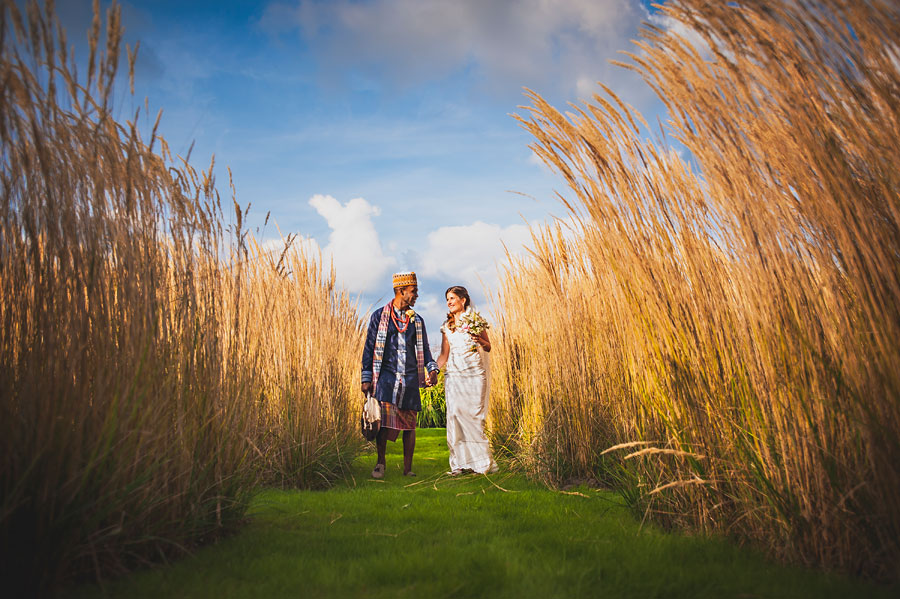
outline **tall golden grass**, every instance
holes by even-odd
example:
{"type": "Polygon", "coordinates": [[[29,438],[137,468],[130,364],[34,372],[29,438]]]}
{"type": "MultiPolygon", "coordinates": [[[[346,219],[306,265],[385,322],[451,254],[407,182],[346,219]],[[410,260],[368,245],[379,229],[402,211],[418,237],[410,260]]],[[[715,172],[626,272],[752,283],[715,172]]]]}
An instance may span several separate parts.
{"type": "Polygon", "coordinates": [[[790,560],[886,579],[900,576],[900,145],[900,14],[895,3],[842,1],[709,3],[703,0],[666,2],[662,12],[698,33],[707,47],[701,51],[675,32],[647,26],[628,66],[643,75],[669,109],[668,128],[653,136],[640,115],[608,91],[563,114],[534,93],[522,125],[535,136],[534,152],[564,177],[570,192],[563,197],[575,224],[536,231],[534,256],[511,261],[498,295],[500,338],[494,361],[492,422],[495,443],[550,481],[589,474],[618,486],[641,513],[664,523],[732,534],[790,560]],[[686,148],[697,167],[671,150],[665,131],[686,148]]]}
{"type": "MultiPolygon", "coordinates": [[[[212,169],[202,173],[171,153],[154,128],[147,143],[142,140],[137,119],[121,124],[112,115],[121,40],[119,7],[109,9],[104,35],[97,1],[86,78],[77,78],[75,61],[49,1],[43,8],[31,1],[24,16],[10,0],[0,10],[0,143],[2,147],[0,233],[0,567],[3,590],[27,596],[46,594],[71,577],[102,577],[143,562],[178,553],[234,525],[243,516],[249,494],[258,483],[316,486],[332,479],[362,444],[350,412],[362,332],[355,309],[316,259],[292,248],[274,254],[261,250],[243,226],[244,213],[232,196],[234,215],[227,225],[212,169]]],[[[132,73],[135,53],[128,51],[132,73]]]]}

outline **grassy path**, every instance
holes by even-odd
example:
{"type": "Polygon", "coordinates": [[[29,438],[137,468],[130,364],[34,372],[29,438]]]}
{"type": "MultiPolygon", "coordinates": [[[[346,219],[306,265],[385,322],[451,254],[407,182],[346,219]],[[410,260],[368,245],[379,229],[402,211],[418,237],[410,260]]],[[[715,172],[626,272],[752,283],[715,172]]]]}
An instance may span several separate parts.
{"type": "Polygon", "coordinates": [[[550,491],[518,475],[468,476],[454,479],[446,475],[447,455],[444,430],[419,430],[414,480],[400,476],[400,443],[389,444],[388,469],[384,482],[368,478],[375,458],[366,455],[355,463],[351,480],[325,492],[263,491],[254,500],[248,524],[240,533],[171,566],[136,573],[104,588],[83,587],[72,592],[71,597],[186,598],[377,597],[516,597],[620,597],[747,598],[760,597],[811,598],[890,597],[897,591],[795,568],[781,567],[721,540],[662,533],[646,526],[641,528],[613,493],[583,488],[567,493],[550,491]]]}

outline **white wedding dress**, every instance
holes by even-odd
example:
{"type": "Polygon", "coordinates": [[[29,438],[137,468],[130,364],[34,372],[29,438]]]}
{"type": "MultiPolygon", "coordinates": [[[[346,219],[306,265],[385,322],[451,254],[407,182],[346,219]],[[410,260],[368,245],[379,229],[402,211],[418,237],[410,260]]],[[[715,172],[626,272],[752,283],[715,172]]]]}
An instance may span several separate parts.
{"type": "Polygon", "coordinates": [[[449,353],[445,373],[446,429],[451,471],[455,473],[468,468],[478,473],[495,472],[497,467],[491,455],[489,442],[484,432],[484,428],[488,407],[488,384],[483,351],[474,343],[468,333],[459,331],[451,332],[445,323],[441,329],[449,342],[449,353]]]}

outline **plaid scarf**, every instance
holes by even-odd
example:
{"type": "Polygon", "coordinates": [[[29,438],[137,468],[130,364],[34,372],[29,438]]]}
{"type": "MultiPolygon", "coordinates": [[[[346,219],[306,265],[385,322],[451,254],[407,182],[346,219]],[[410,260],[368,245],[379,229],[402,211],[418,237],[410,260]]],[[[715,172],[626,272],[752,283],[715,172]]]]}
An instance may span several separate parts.
{"type": "Polygon", "coordinates": [[[419,387],[426,387],[426,379],[424,363],[423,329],[423,320],[417,313],[415,317],[416,333],[417,337],[416,344],[416,351],[417,367],[419,378],[419,387]]]}
{"type": "MultiPolygon", "coordinates": [[[[373,364],[373,388],[377,387],[377,383],[381,368],[391,312],[394,308],[391,300],[382,311],[375,341],[373,364]]],[[[416,355],[419,378],[419,386],[424,388],[425,384],[424,351],[423,334],[422,330],[423,322],[419,315],[415,313],[416,339],[416,355]]]]}

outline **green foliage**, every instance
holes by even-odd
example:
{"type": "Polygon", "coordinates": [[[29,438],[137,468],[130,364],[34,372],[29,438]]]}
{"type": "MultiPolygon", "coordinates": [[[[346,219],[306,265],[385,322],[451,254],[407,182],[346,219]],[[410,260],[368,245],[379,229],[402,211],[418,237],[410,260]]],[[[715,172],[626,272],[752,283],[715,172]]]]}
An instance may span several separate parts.
{"type": "Polygon", "coordinates": [[[444,427],[446,423],[446,406],[444,386],[444,375],[442,370],[438,375],[438,381],[435,386],[420,389],[420,395],[422,406],[422,410],[418,413],[417,420],[417,427],[424,428],[444,427]]]}

